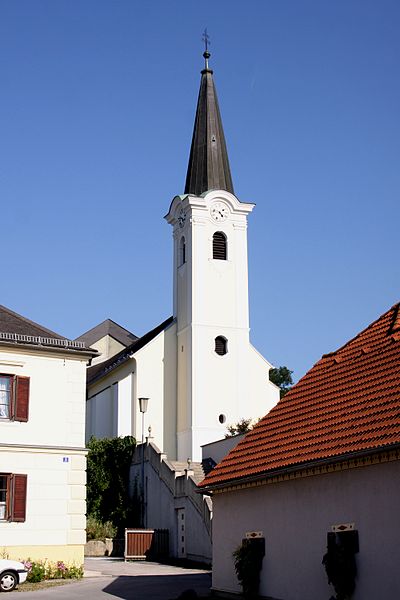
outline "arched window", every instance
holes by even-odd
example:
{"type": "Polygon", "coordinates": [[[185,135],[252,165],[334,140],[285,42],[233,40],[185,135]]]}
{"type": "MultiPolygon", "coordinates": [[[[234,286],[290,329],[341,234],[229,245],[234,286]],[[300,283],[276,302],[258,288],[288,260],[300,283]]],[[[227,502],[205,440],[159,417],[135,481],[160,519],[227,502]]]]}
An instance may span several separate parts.
{"type": "Polygon", "coordinates": [[[179,266],[183,265],[186,261],[186,247],[185,238],[182,236],[180,240],[179,247],[179,266]]]}
{"type": "Polygon", "coordinates": [[[219,336],[215,338],[215,351],[217,354],[222,356],[226,354],[228,350],[227,349],[227,340],[224,336],[219,336]]]}
{"type": "Polygon", "coordinates": [[[213,259],[223,260],[227,260],[227,239],[226,235],[222,232],[216,232],[213,236],[213,259]]]}

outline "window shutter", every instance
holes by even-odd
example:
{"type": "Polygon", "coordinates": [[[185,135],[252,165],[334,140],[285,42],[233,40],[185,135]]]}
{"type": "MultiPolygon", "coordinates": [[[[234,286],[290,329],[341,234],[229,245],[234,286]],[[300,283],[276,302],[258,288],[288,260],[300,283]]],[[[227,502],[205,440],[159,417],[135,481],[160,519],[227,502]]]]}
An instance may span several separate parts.
{"type": "Polygon", "coordinates": [[[16,376],[15,406],[14,415],[14,420],[24,422],[28,422],[29,406],[29,393],[30,381],[29,377],[16,376]]]}
{"type": "Polygon", "coordinates": [[[11,477],[11,521],[18,522],[24,522],[26,518],[26,507],[27,485],[27,475],[17,474],[12,474],[11,477]]]}
{"type": "Polygon", "coordinates": [[[213,259],[226,260],[227,258],[227,239],[224,233],[220,232],[216,232],[213,236],[213,259]]]}

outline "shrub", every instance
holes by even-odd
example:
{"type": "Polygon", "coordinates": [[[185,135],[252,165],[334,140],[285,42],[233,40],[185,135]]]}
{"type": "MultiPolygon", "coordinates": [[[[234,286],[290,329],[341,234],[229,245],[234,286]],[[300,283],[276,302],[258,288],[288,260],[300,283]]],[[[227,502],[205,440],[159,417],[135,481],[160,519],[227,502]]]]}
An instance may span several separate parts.
{"type": "Polygon", "coordinates": [[[122,533],[127,525],[135,521],[132,503],[129,497],[129,478],[132,459],[136,444],[135,440],[130,436],[98,439],[92,437],[89,441],[88,446],[89,450],[87,458],[87,513],[101,522],[111,521],[122,533]]]}
{"type": "Polygon", "coordinates": [[[239,547],[235,550],[233,554],[235,570],[240,584],[242,586],[244,598],[249,599],[258,598],[258,592],[260,581],[260,574],[263,558],[265,554],[265,542],[264,538],[257,538],[253,539],[244,539],[239,547]]]}
{"type": "Polygon", "coordinates": [[[87,535],[87,540],[105,540],[105,538],[112,538],[116,536],[117,528],[109,521],[103,522],[90,515],[87,519],[86,531],[87,535]]]}
{"type": "Polygon", "coordinates": [[[34,583],[39,582],[45,579],[46,577],[46,571],[45,564],[41,562],[31,562],[31,567],[27,577],[27,581],[34,583]]]}
{"type": "Polygon", "coordinates": [[[26,561],[22,561],[30,570],[27,577],[28,582],[36,583],[44,580],[57,579],[79,579],[83,577],[83,566],[74,564],[66,564],[62,561],[53,562],[45,560],[43,561],[32,561],[28,560],[26,561]]]}

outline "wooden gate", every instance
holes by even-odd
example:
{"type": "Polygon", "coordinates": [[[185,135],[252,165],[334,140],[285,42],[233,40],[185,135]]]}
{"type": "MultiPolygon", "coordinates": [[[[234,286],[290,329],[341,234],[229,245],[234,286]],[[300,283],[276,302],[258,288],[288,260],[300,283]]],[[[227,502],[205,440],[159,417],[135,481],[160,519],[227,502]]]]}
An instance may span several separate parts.
{"type": "Polygon", "coordinates": [[[125,549],[124,556],[125,560],[143,560],[150,559],[155,560],[168,557],[169,551],[169,533],[168,529],[160,529],[156,530],[150,529],[127,529],[125,531],[125,549]]]}

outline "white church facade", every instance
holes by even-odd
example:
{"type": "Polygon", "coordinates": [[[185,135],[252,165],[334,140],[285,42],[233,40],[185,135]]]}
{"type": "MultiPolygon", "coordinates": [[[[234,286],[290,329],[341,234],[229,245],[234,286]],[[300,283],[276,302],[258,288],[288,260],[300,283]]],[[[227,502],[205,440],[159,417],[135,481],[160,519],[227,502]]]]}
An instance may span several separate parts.
{"type": "Polygon", "coordinates": [[[172,227],[174,249],[173,270],[173,316],[139,339],[120,327],[119,334],[126,339],[117,341],[117,329],[106,331],[103,324],[80,337],[105,354],[88,370],[87,436],[106,437],[131,435],[140,441],[142,434],[142,423],[138,398],[149,398],[146,421],[155,445],[173,461],[201,461],[201,446],[225,437],[227,425],[245,418],[257,418],[267,413],[279,400],[279,390],[268,378],[272,366],[249,342],[249,322],[247,236],[247,220],[255,205],[241,202],[234,194],[225,141],[212,72],[208,65],[209,55],[206,51],[202,74],[191,149],[184,194],[174,198],[165,219],[172,227]],[[126,334],[133,336],[130,344],[126,334]]]}

